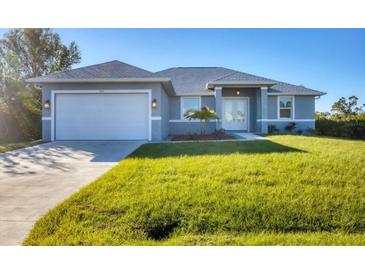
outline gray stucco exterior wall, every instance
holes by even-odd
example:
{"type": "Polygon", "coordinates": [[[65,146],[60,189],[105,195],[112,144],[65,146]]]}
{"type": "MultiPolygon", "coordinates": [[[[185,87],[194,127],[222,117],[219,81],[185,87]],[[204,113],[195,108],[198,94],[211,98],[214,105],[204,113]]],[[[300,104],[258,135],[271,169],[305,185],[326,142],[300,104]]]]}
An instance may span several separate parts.
{"type": "MultiPolygon", "coordinates": [[[[152,140],[164,140],[168,135],[183,134],[198,134],[202,131],[200,122],[194,121],[185,121],[181,119],[181,96],[168,96],[165,92],[162,86],[158,83],[132,83],[116,84],[91,83],[89,84],[48,84],[43,86],[42,93],[42,100],[43,104],[47,100],[52,100],[51,95],[51,90],[136,90],[147,89],[152,91],[151,96],[151,100],[156,99],[157,103],[157,108],[151,108],[152,114],[152,140]]],[[[277,104],[278,96],[272,95],[267,95],[267,118],[263,119],[261,115],[263,106],[261,99],[261,91],[257,88],[244,88],[240,89],[228,88],[223,88],[221,92],[221,96],[215,97],[213,91],[211,95],[205,96],[201,96],[201,106],[207,106],[212,109],[216,110],[217,106],[221,106],[224,97],[249,97],[249,131],[254,132],[261,132],[261,128],[267,128],[268,125],[275,125],[280,131],[284,131],[286,125],[292,121],[278,121],[278,109],[277,104]],[[241,91],[239,95],[235,94],[237,90],[241,91]]],[[[315,104],[315,100],[314,96],[297,95],[295,98],[294,110],[295,108],[295,117],[294,121],[297,125],[297,130],[304,130],[313,129],[315,125],[314,120],[315,104]]],[[[44,140],[51,141],[51,110],[42,109],[42,135],[44,140]]],[[[208,124],[204,129],[208,133],[214,132],[220,125],[213,121],[208,124]]],[[[55,103],[51,102],[51,109],[55,103]]]]}
{"type": "Polygon", "coordinates": [[[179,120],[180,118],[180,97],[174,96],[173,97],[169,97],[169,120],[179,120]]]}
{"type": "MultiPolygon", "coordinates": [[[[261,92],[257,92],[256,95],[256,117],[257,119],[261,119],[261,92]]],[[[260,128],[259,126],[258,128],[260,128]]]]}
{"type": "MultiPolygon", "coordinates": [[[[296,131],[300,130],[304,132],[307,132],[314,129],[315,127],[315,121],[295,121],[296,127],[294,131],[294,132],[298,132],[296,131]]],[[[288,124],[292,122],[293,121],[270,121],[268,122],[263,122],[261,123],[268,125],[266,126],[273,125],[274,125],[278,131],[278,133],[285,133],[287,132],[285,128],[288,124]]]]}
{"type": "Polygon", "coordinates": [[[161,140],[163,139],[162,134],[162,121],[160,120],[152,120],[152,140],[161,140]]]}
{"type": "Polygon", "coordinates": [[[42,120],[42,139],[46,141],[50,141],[51,139],[51,120],[42,120]]]}
{"type": "Polygon", "coordinates": [[[279,132],[286,132],[285,128],[290,122],[295,122],[296,126],[295,132],[299,130],[305,132],[311,130],[315,128],[314,116],[315,112],[315,97],[307,95],[298,95],[294,96],[294,120],[278,120],[278,96],[270,95],[268,102],[268,117],[269,121],[261,121],[268,125],[273,125],[277,128],[279,132]]]}
{"type": "Polygon", "coordinates": [[[161,93],[161,135],[161,139],[162,139],[166,138],[169,134],[169,111],[170,107],[169,102],[169,98],[167,94],[162,90],[161,93]]]}
{"type": "MultiPolygon", "coordinates": [[[[192,134],[200,134],[202,129],[201,124],[196,121],[185,121],[181,119],[181,96],[176,96],[172,97],[169,97],[169,121],[170,119],[169,126],[169,135],[192,134]]],[[[206,106],[210,108],[215,110],[215,99],[213,95],[211,96],[186,96],[189,97],[201,97],[201,106],[206,106]]],[[[210,122],[204,129],[206,133],[210,133],[214,132],[216,128],[215,122],[210,122]]]]}
{"type": "Polygon", "coordinates": [[[295,96],[295,119],[314,119],[315,111],[315,100],[314,96],[295,96]]]}
{"type": "MultiPolygon", "coordinates": [[[[51,101],[51,98],[51,94],[50,89],[47,89],[43,87],[42,90],[42,106],[45,105],[44,104],[47,100],[51,101]]],[[[51,109],[45,109],[42,107],[42,113],[42,117],[51,117],[51,109]]],[[[52,106],[52,102],[51,102],[51,106],[52,106]]]]}
{"type": "Polygon", "coordinates": [[[278,118],[277,113],[277,96],[268,96],[268,119],[276,119],[278,118]]]}
{"type": "MultiPolygon", "coordinates": [[[[181,96],[174,96],[173,97],[169,97],[169,119],[172,120],[180,120],[181,118],[181,96]]],[[[213,95],[211,96],[182,96],[183,97],[200,97],[201,99],[201,107],[206,106],[210,108],[211,109],[215,110],[215,99],[213,95]]]]}
{"type": "Polygon", "coordinates": [[[173,135],[195,134],[200,134],[203,129],[206,134],[213,133],[216,129],[216,123],[214,122],[210,122],[206,125],[202,123],[198,122],[192,122],[186,121],[188,122],[170,122],[170,134],[173,135]]]}
{"type": "MultiPolygon", "coordinates": [[[[295,96],[294,97],[294,101],[295,119],[314,119],[315,109],[315,100],[314,96],[307,96],[297,95],[295,96]]],[[[269,96],[268,97],[268,119],[278,119],[278,96],[271,95],[269,96]]]]}

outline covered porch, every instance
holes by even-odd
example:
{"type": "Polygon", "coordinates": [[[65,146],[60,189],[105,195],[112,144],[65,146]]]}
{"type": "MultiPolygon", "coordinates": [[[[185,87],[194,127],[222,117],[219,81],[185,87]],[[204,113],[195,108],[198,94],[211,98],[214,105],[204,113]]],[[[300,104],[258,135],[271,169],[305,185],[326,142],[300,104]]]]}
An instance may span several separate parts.
{"type": "Polygon", "coordinates": [[[222,129],[227,131],[238,132],[268,133],[268,129],[266,123],[262,123],[261,121],[267,119],[268,111],[268,86],[216,86],[214,89],[216,109],[217,115],[222,119],[216,124],[217,130],[222,129]]]}

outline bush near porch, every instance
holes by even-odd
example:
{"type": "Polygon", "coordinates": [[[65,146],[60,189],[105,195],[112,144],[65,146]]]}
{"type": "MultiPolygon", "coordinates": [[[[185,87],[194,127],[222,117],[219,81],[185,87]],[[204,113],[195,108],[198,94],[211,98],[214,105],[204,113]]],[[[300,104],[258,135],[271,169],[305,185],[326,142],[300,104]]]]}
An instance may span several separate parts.
{"type": "Polygon", "coordinates": [[[26,240],[24,245],[365,245],[365,142],[321,137],[278,135],[262,141],[211,143],[146,144],[101,177],[52,210],[38,221],[26,240]]]}

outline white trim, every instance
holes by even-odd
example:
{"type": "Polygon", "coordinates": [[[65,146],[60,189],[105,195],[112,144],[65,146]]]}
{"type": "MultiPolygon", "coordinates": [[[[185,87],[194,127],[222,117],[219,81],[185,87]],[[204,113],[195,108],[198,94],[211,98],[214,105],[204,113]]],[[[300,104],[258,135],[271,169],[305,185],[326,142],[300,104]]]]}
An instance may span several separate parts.
{"type": "MultiPolygon", "coordinates": [[[[147,90],[148,98],[147,106],[148,110],[148,141],[152,141],[152,108],[151,104],[152,100],[152,90],[147,90]]],[[[144,93],[143,91],[142,93],[144,93]]]]}
{"type": "Polygon", "coordinates": [[[55,141],[55,118],[54,120],[55,114],[55,107],[56,109],[55,99],[56,91],[51,90],[51,119],[52,117],[51,124],[51,141],[55,141]]]}
{"type": "Polygon", "coordinates": [[[162,120],[162,117],[160,116],[153,116],[152,115],[151,120],[162,120]]]}
{"type": "Polygon", "coordinates": [[[303,96],[319,96],[326,95],[326,93],[322,92],[315,92],[301,93],[297,93],[289,92],[291,93],[274,92],[268,92],[268,95],[271,96],[296,96],[294,95],[303,96]]]}
{"type": "Polygon", "coordinates": [[[180,99],[180,119],[183,120],[188,120],[184,118],[183,107],[183,99],[187,98],[191,99],[194,98],[198,98],[199,100],[199,105],[198,110],[202,109],[201,108],[201,96],[181,96],[180,99]]]}
{"type": "Polygon", "coordinates": [[[174,96],[181,97],[191,97],[208,96],[214,96],[214,91],[210,90],[205,91],[207,92],[202,92],[186,93],[178,93],[174,96]]]}
{"type": "Polygon", "coordinates": [[[51,141],[55,141],[55,110],[56,104],[55,100],[56,94],[113,94],[124,93],[128,94],[143,93],[147,93],[148,97],[147,108],[148,106],[148,141],[152,141],[152,113],[151,109],[152,91],[151,89],[142,89],[140,90],[51,90],[51,103],[53,107],[51,109],[51,141]]]}
{"type": "Polygon", "coordinates": [[[295,96],[287,95],[280,95],[282,96],[277,96],[277,119],[280,120],[287,121],[291,120],[295,120],[295,96]],[[280,98],[283,97],[291,97],[292,99],[292,106],[291,108],[285,107],[287,109],[291,109],[291,117],[289,118],[281,118],[280,115],[280,98]]]}
{"type": "MultiPolygon", "coordinates": [[[[250,132],[250,98],[248,97],[243,97],[239,96],[235,97],[228,97],[222,96],[221,99],[222,99],[221,101],[222,107],[221,105],[222,112],[223,114],[223,103],[224,99],[234,99],[241,100],[239,99],[247,100],[247,131],[250,132]]],[[[222,126],[223,124],[223,117],[222,119],[222,126]]]]}
{"type": "Polygon", "coordinates": [[[42,117],[42,121],[52,120],[52,117],[42,117]]]}
{"type": "Polygon", "coordinates": [[[260,122],[313,122],[316,120],[314,119],[284,119],[286,120],[282,119],[258,119],[255,121],[260,122]]]}
{"type": "MultiPolygon", "coordinates": [[[[186,120],[169,120],[169,122],[174,123],[189,123],[194,122],[192,123],[202,122],[199,120],[190,120],[184,119],[186,120]]],[[[215,119],[213,119],[208,122],[217,122],[217,120],[215,119]]]]}

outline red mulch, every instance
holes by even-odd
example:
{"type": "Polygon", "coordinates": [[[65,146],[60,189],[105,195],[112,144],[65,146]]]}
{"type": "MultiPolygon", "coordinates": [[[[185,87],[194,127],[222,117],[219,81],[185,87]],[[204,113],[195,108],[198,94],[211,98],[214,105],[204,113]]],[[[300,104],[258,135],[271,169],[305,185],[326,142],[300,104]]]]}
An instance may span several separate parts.
{"type": "Polygon", "coordinates": [[[235,139],[234,137],[227,135],[224,133],[214,133],[210,134],[206,134],[202,135],[197,134],[189,135],[176,135],[172,136],[170,140],[173,141],[188,141],[207,140],[226,140],[235,139]]]}

